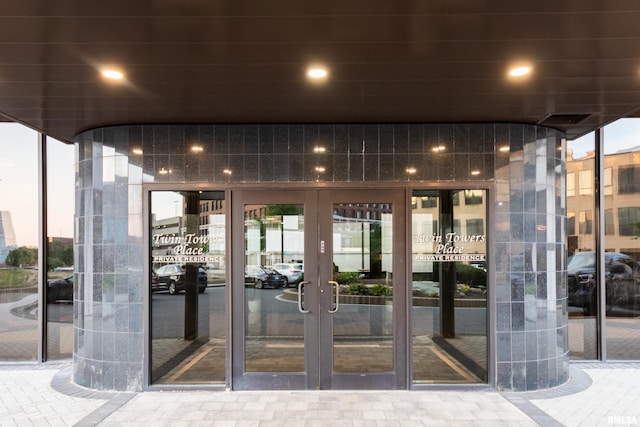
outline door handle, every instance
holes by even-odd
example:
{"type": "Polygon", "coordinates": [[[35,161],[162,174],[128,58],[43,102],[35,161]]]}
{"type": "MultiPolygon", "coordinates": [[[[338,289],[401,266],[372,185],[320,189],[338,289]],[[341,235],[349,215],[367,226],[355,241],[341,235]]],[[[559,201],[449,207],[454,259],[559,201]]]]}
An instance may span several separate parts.
{"type": "Polygon", "coordinates": [[[309,313],[309,310],[304,308],[303,302],[302,299],[302,293],[304,286],[305,285],[311,283],[307,281],[301,281],[298,286],[298,308],[301,313],[305,314],[309,313]]]}
{"type": "Polygon", "coordinates": [[[333,314],[337,312],[339,308],[339,288],[340,286],[338,282],[334,281],[328,281],[327,283],[331,285],[335,286],[336,291],[334,304],[334,308],[329,310],[328,309],[328,313],[333,314]]]}

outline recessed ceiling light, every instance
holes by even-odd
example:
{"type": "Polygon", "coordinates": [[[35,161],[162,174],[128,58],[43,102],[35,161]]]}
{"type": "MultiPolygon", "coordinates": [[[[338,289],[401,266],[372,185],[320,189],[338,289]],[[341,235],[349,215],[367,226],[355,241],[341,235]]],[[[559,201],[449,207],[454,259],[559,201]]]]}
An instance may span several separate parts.
{"type": "Polygon", "coordinates": [[[499,151],[505,153],[505,152],[509,152],[510,151],[510,147],[505,145],[506,146],[501,146],[499,149],[499,151]]]}
{"type": "Polygon", "coordinates": [[[133,148],[132,151],[132,153],[137,155],[141,155],[143,154],[143,150],[140,148],[133,148]]]}
{"type": "Polygon", "coordinates": [[[115,69],[104,69],[102,72],[103,77],[104,77],[111,80],[120,80],[124,79],[124,75],[122,72],[115,69]]]}
{"type": "Polygon", "coordinates": [[[407,174],[408,174],[412,175],[417,173],[417,169],[414,167],[408,167],[406,170],[407,174]]]}
{"type": "Polygon", "coordinates": [[[436,152],[440,152],[445,151],[446,147],[442,145],[438,145],[440,146],[436,146],[432,147],[432,151],[438,153],[436,152]]]}
{"type": "Polygon", "coordinates": [[[315,167],[315,170],[320,173],[324,173],[326,170],[326,168],[322,166],[319,166],[315,167]]]}
{"type": "Polygon", "coordinates": [[[327,79],[328,75],[328,71],[326,67],[322,66],[315,65],[310,67],[307,70],[307,76],[310,80],[318,82],[319,81],[323,81],[327,79]]]}
{"type": "Polygon", "coordinates": [[[471,173],[472,176],[476,176],[480,175],[481,172],[478,170],[472,170],[471,173]]]}
{"type": "Polygon", "coordinates": [[[191,147],[191,151],[197,153],[203,152],[204,151],[203,147],[198,145],[195,145],[191,147]]]}
{"type": "Polygon", "coordinates": [[[532,74],[533,68],[531,64],[527,62],[519,62],[517,63],[512,63],[508,70],[507,74],[509,79],[520,80],[528,78],[532,74]]]}
{"type": "Polygon", "coordinates": [[[314,153],[326,153],[326,148],[322,146],[317,146],[313,148],[314,153]]]}
{"type": "Polygon", "coordinates": [[[224,174],[227,175],[232,175],[232,171],[230,169],[226,168],[223,171],[224,174]]]}

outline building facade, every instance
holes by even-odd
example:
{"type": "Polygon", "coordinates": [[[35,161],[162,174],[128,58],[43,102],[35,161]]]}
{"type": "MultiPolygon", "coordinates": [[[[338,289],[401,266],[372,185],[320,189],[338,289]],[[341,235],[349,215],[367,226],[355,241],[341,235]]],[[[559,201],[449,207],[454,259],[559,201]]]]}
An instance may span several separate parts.
{"type": "Polygon", "coordinates": [[[339,124],[327,125],[151,125],[108,127],[85,132],[78,136],[78,185],[76,189],[76,270],[74,378],[78,384],[97,389],[139,390],[147,387],[192,384],[217,388],[418,388],[436,383],[495,386],[501,389],[530,390],[555,386],[568,380],[568,326],[566,310],[565,172],[562,134],[548,128],[514,124],[339,124]],[[304,282],[283,292],[282,307],[270,305],[276,296],[246,277],[246,265],[297,261],[304,262],[304,282]],[[180,262],[184,267],[184,292],[166,302],[167,293],[150,291],[153,280],[178,282],[182,278],[154,278],[154,266],[180,262]],[[388,293],[386,302],[358,301],[347,290],[377,287],[388,293]],[[182,216],[181,229],[156,239],[165,210],[168,218],[182,216]],[[209,285],[202,295],[188,289],[199,270],[207,270],[209,285]],[[202,212],[216,200],[218,210],[204,222],[202,212]],[[155,244],[174,247],[160,257],[155,255],[155,244]],[[460,264],[486,275],[473,280],[460,264]],[[210,223],[218,224],[217,239],[211,238],[210,223]],[[171,322],[162,316],[176,308],[171,322]]]}

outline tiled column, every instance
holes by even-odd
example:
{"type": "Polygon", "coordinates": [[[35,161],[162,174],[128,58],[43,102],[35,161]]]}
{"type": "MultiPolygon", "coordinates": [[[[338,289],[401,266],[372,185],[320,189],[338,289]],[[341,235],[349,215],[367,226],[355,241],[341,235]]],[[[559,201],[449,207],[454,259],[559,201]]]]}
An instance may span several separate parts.
{"type": "Polygon", "coordinates": [[[78,165],[76,192],[76,213],[75,260],[77,283],[74,305],[75,346],[74,351],[74,380],[78,384],[95,389],[140,390],[142,386],[143,357],[142,262],[143,258],[142,231],[142,168],[129,158],[128,148],[129,128],[106,128],[83,133],[77,141],[78,165]]]}
{"type": "Polygon", "coordinates": [[[509,142],[510,150],[502,160],[497,152],[495,209],[496,245],[496,269],[497,384],[500,389],[517,390],[533,390],[556,386],[566,381],[569,373],[565,259],[566,255],[565,208],[564,186],[565,176],[561,139],[554,131],[534,126],[508,125],[508,133],[497,137],[509,142]]]}

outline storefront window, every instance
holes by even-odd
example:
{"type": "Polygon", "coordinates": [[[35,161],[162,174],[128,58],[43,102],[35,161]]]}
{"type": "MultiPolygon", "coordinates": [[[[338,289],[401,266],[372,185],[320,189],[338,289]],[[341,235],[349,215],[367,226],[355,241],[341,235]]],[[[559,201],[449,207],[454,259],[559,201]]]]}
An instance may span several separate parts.
{"type": "Polygon", "coordinates": [[[640,347],[640,168],[637,164],[640,158],[640,147],[637,142],[640,131],[640,119],[622,119],[604,128],[604,170],[611,169],[613,178],[611,195],[605,194],[604,207],[611,215],[613,224],[617,223],[619,227],[612,227],[613,233],[606,233],[604,246],[607,251],[605,255],[606,351],[606,360],[638,360],[640,347]]]}
{"type": "Polygon", "coordinates": [[[414,190],[412,198],[412,338],[413,382],[418,383],[481,383],[487,381],[487,284],[486,231],[483,226],[486,222],[486,190],[453,191],[449,190],[414,190]],[[439,201],[425,207],[416,201],[425,199],[439,201]]]}
{"type": "Polygon", "coordinates": [[[0,128],[0,216],[0,361],[25,361],[38,359],[38,228],[38,133],[17,124],[3,123],[0,128]]]}
{"type": "Polygon", "coordinates": [[[46,302],[47,306],[47,360],[71,358],[73,349],[73,323],[74,277],[73,228],[74,208],[75,153],[74,146],[48,138],[47,143],[47,262],[46,270],[47,274],[46,302]]]}
{"type": "Polygon", "coordinates": [[[224,192],[208,191],[153,191],[151,195],[151,270],[149,274],[149,289],[151,313],[151,382],[155,384],[224,384],[226,376],[226,336],[225,332],[226,270],[225,208],[224,192]]]}
{"type": "Polygon", "coordinates": [[[592,190],[595,167],[595,143],[593,133],[582,138],[568,142],[567,151],[567,223],[568,257],[567,298],[569,322],[569,344],[570,356],[574,359],[596,359],[598,355],[597,310],[597,300],[595,262],[595,235],[593,231],[593,213],[595,209],[595,201],[592,190]],[[578,186],[579,191],[575,191],[575,178],[578,177],[578,186]]]}

